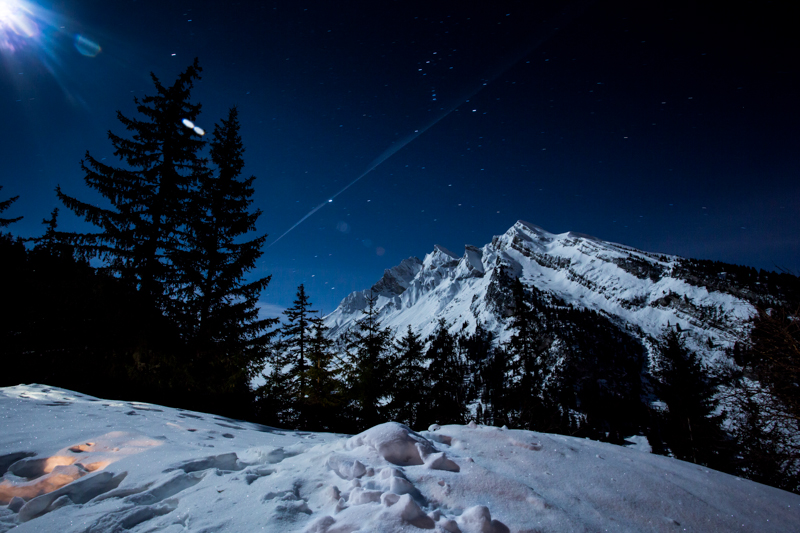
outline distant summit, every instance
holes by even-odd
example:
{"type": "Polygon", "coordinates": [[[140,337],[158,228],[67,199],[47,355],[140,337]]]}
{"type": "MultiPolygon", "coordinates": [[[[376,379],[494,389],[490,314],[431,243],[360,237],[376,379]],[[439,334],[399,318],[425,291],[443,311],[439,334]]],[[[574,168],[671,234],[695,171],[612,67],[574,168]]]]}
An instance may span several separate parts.
{"type": "Polygon", "coordinates": [[[438,320],[444,318],[454,330],[474,331],[478,324],[494,333],[497,340],[507,340],[511,282],[518,277],[528,291],[535,292],[540,306],[577,308],[598,313],[649,348],[655,338],[669,328],[681,330],[688,347],[713,360],[736,341],[755,311],[754,304],[780,303],[790,295],[768,279],[771,273],[715,262],[684,259],[676,256],[647,252],[575,232],[555,234],[528,222],[519,221],[481,248],[468,244],[460,256],[437,244],[423,260],[412,257],[385,271],[384,275],[372,288],[350,294],[325,320],[335,338],[352,327],[360,317],[370,290],[376,298],[378,316],[383,325],[401,333],[409,325],[424,336],[432,332],[438,320]]]}

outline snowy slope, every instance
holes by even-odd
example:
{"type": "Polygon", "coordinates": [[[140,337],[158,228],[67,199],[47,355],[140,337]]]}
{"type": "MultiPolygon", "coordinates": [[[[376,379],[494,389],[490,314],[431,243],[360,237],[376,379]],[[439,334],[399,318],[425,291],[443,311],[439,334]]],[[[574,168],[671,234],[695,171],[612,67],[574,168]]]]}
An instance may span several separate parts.
{"type": "MultiPolygon", "coordinates": [[[[519,221],[504,234],[493,238],[492,242],[480,248],[468,245],[461,256],[438,246],[422,260],[410,258],[387,272],[372,289],[382,324],[402,333],[408,325],[425,335],[431,333],[440,318],[445,318],[456,331],[466,322],[471,332],[479,321],[504,339],[506,335],[504,314],[507,310],[497,294],[503,283],[502,270],[512,277],[520,276],[525,286],[533,286],[567,304],[605,314],[622,327],[635,332],[644,339],[658,336],[668,325],[686,331],[687,345],[713,359],[734,342],[746,319],[752,316],[754,309],[750,303],[733,295],[690,284],[675,273],[679,257],[644,252],[577,233],[553,234],[527,222],[519,221]],[[395,290],[384,290],[390,284],[395,290]]],[[[352,293],[325,319],[334,337],[350,327],[361,317],[369,290],[352,293]]]]}
{"type": "Polygon", "coordinates": [[[409,532],[431,530],[443,532],[692,531],[793,531],[800,522],[800,496],[675,460],[613,445],[568,437],[480,426],[436,426],[416,434],[400,424],[386,423],[354,437],[280,430],[210,415],[133,402],[106,401],[42,385],[23,385],[0,389],[0,531],[29,532],[210,532],[275,531],[340,533],[362,531],[409,532]]]}

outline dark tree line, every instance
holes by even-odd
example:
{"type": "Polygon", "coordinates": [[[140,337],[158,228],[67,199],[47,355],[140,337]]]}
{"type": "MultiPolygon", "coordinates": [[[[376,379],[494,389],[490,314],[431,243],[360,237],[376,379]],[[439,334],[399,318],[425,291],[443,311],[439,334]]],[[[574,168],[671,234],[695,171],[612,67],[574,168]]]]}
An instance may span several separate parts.
{"type": "Polygon", "coordinates": [[[433,423],[463,423],[467,421],[466,363],[456,336],[450,333],[445,322],[439,322],[433,334],[425,340],[409,328],[405,334],[395,340],[393,332],[382,325],[377,316],[374,297],[368,297],[367,306],[355,328],[336,344],[325,336],[327,329],[319,317],[310,318],[315,314],[301,284],[294,305],[284,312],[286,318],[280,330],[281,337],[275,344],[264,376],[265,382],[258,390],[259,419],[266,423],[303,429],[357,432],[389,420],[395,420],[416,428],[425,427],[433,423]]]}
{"type": "MultiPolygon", "coordinates": [[[[185,126],[197,120],[202,106],[191,102],[191,88],[202,72],[196,60],[168,87],[152,74],[156,94],[135,100],[137,116],[117,115],[128,135],[107,133],[120,166],[109,165],[87,153],[81,163],[85,184],[105,199],[102,204],[86,201],[57,188],[57,197],[68,209],[94,226],[95,232],[83,233],[58,231],[57,209],[45,223],[47,229],[30,250],[7,236],[2,238],[5,300],[0,346],[12,372],[3,372],[2,385],[40,381],[113,397],[133,398],[243,416],[252,410],[251,379],[260,371],[274,319],[258,318],[258,295],[269,282],[269,277],[248,281],[244,276],[254,268],[266,236],[247,239],[261,212],[250,208],[254,177],[243,178],[243,147],[236,107],[214,128],[209,142],[196,129],[185,126]]],[[[0,204],[0,211],[8,207],[14,198],[0,204]]],[[[0,219],[4,227],[15,219],[0,219]]]]}
{"type": "Polygon", "coordinates": [[[358,431],[389,419],[420,429],[433,424],[463,423],[475,418],[482,423],[580,435],[621,443],[624,435],[631,435],[645,425],[647,414],[642,392],[643,348],[631,349],[632,338],[616,338],[620,331],[608,323],[605,329],[591,326],[601,320],[595,314],[551,307],[546,314],[531,301],[536,296],[516,280],[510,286],[513,310],[509,319],[512,335],[505,342],[497,343],[491,332],[479,326],[472,332],[441,320],[425,339],[410,328],[396,333],[380,324],[372,295],[368,299],[360,321],[335,344],[325,341],[325,327],[312,310],[303,286],[299,287],[294,305],[286,310],[280,339],[274,344],[265,383],[258,392],[265,422],[305,429],[333,429],[339,431],[358,431]],[[574,326],[569,342],[557,341],[555,315],[574,326]],[[316,387],[324,388],[330,400],[326,406],[309,401],[320,395],[316,387]],[[305,377],[312,366],[318,368],[321,377],[315,385],[305,377]],[[325,354],[312,362],[309,353],[325,354]]]}
{"type": "Polygon", "coordinates": [[[371,296],[359,322],[337,345],[326,339],[324,325],[314,312],[301,285],[294,306],[287,310],[281,340],[276,343],[266,384],[259,390],[260,413],[268,423],[305,429],[355,432],[391,419],[421,430],[432,424],[464,423],[471,419],[481,423],[573,435],[624,444],[626,435],[646,434],[654,453],[664,454],[797,492],[798,449],[793,436],[798,435],[797,392],[800,331],[795,320],[784,315],[763,313],[757,318],[751,341],[738,346],[733,354],[738,366],[705,368],[697,355],[688,348],[679,328],[668,328],[654,343],[654,354],[649,359],[642,343],[598,313],[572,308],[512,279],[507,283],[510,335],[501,343],[479,325],[471,332],[440,320],[425,339],[411,329],[395,333],[381,325],[371,296]],[[311,367],[318,371],[316,382],[304,377],[311,367]]]}

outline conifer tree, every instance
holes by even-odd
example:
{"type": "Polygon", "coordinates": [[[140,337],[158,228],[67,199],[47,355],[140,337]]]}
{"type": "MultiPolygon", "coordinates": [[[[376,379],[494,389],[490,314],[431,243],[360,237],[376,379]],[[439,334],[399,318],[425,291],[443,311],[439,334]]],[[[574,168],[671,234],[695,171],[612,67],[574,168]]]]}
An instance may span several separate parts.
{"type": "Polygon", "coordinates": [[[769,403],[768,407],[780,425],[800,429],[800,363],[800,308],[792,310],[777,308],[768,312],[761,309],[754,318],[751,342],[746,360],[749,364],[755,378],[767,389],[774,400],[769,403]]]}
{"type": "Polygon", "coordinates": [[[39,247],[52,251],[56,250],[59,244],[59,239],[57,233],[58,217],[59,209],[55,207],[51,213],[51,219],[43,219],[42,223],[47,227],[44,235],[38,239],[34,239],[39,247]]]}
{"type": "Polygon", "coordinates": [[[424,345],[419,335],[415,333],[409,324],[406,334],[396,342],[394,350],[394,362],[392,372],[392,399],[389,405],[393,420],[403,423],[412,428],[420,428],[420,419],[428,408],[425,398],[427,394],[424,383],[426,371],[425,362],[424,345]]]}
{"type": "Polygon", "coordinates": [[[435,330],[427,340],[428,346],[425,357],[431,361],[426,372],[425,384],[427,389],[425,400],[427,407],[422,426],[432,423],[449,424],[459,424],[464,423],[467,412],[466,405],[466,392],[464,384],[465,370],[465,365],[456,348],[458,339],[449,331],[449,326],[443,318],[438,322],[435,330]]]}
{"type": "Polygon", "coordinates": [[[257,209],[251,212],[254,176],[242,180],[244,147],[239,132],[238,112],[235,107],[229,111],[228,118],[215,126],[210,144],[212,169],[197,173],[198,187],[192,190],[188,224],[185,233],[186,246],[170,254],[175,268],[176,282],[180,283],[178,320],[193,349],[196,366],[207,369],[208,377],[218,383],[225,376],[228,388],[240,387],[252,377],[264,355],[264,346],[273,334],[266,332],[278,319],[258,319],[258,296],[271,280],[269,276],[250,281],[245,280],[245,276],[254,269],[267,235],[245,240],[244,236],[253,229],[261,211],[257,209]]]}
{"type": "Polygon", "coordinates": [[[363,316],[357,323],[357,327],[351,331],[346,343],[346,348],[350,355],[351,363],[348,369],[347,384],[353,403],[355,429],[362,430],[383,422],[383,403],[389,393],[387,384],[389,351],[391,344],[391,330],[383,327],[378,318],[375,304],[377,297],[370,292],[367,298],[367,307],[362,311],[363,316]]]}
{"type": "Polygon", "coordinates": [[[540,337],[536,312],[526,296],[524,287],[517,277],[512,283],[512,294],[514,305],[509,326],[515,332],[507,344],[506,349],[511,360],[512,371],[516,378],[511,387],[512,391],[511,395],[516,424],[525,429],[543,430],[553,406],[548,404],[545,410],[545,403],[544,378],[545,367],[544,354],[539,346],[540,337]]]}
{"type": "Polygon", "coordinates": [[[475,332],[471,334],[462,334],[459,338],[459,345],[463,351],[470,366],[479,367],[491,356],[493,341],[494,343],[494,335],[492,331],[486,329],[482,324],[478,323],[475,328],[475,332]]]}
{"type": "Polygon", "coordinates": [[[288,399],[295,414],[295,426],[305,429],[307,424],[306,401],[309,390],[308,381],[308,361],[312,334],[311,329],[312,325],[311,320],[313,316],[318,311],[310,309],[311,305],[305,292],[304,285],[298,287],[296,298],[291,306],[284,311],[285,321],[280,329],[281,339],[276,348],[281,354],[281,358],[286,372],[290,377],[292,384],[290,395],[288,399]]]}
{"type": "Polygon", "coordinates": [[[35,243],[34,250],[40,252],[44,252],[54,257],[64,257],[69,256],[71,259],[73,255],[73,247],[62,241],[62,233],[58,231],[58,218],[60,210],[56,207],[51,212],[50,218],[46,218],[42,220],[42,224],[46,227],[44,234],[38,237],[31,238],[26,240],[35,243]]]}
{"type": "MultiPolygon", "coordinates": [[[[491,363],[493,348],[493,333],[478,322],[473,333],[467,333],[468,323],[465,322],[458,337],[458,350],[465,362],[467,375],[473,376],[468,383],[466,402],[468,404],[478,400],[487,401],[488,395],[486,391],[486,368],[491,363]]],[[[489,408],[484,411],[484,406],[478,403],[480,411],[476,413],[476,420],[482,423],[490,414],[489,408]]]]}
{"type": "Polygon", "coordinates": [[[308,363],[305,381],[307,391],[305,395],[306,425],[307,429],[319,431],[328,430],[336,430],[340,418],[338,410],[341,403],[342,391],[342,384],[339,378],[341,370],[334,360],[335,356],[333,349],[334,342],[326,337],[327,328],[320,317],[309,318],[311,325],[311,335],[308,341],[308,363]]]}
{"type": "Polygon", "coordinates": [[[509,372],[510,367],[509,360],[509,355],[504,346],[499,346],[490,353],[492,354],[481,369],[480,376],[483,383],[483,390],[482,399],[487,405],[483,414],[485,423],[499,426],[509,424],[510,389],[509,372]]]}
{"type": "Polygon", "coordinates": [[[265,382],[256,391],[256,416],[261,423],[284,428],[296,428],[297,422],[296,401],[296,383],[288,369],[291,367],[291,362],[288,354],[280,349],[276,344],[268,347],[270,352],[267,358],[267,370],[261,374],[265,382]]]}
{"type": "MultiPolygon", "coordinates": [[[[19,199],[19,196],[15,196],[0,202],[0,213],[2,213],[8,209],[11,205],[19,199]]],[[[20,216],[15,218],[6,218],[0,217],[0,228],[8,227],[12,223],[16,222],[22,219],[24,217],[20,216]]],[[[2,190],[3,186],[0,186],[0,190],[2,190]]]]}
{"type": "Polygon", "coordinates": [[[723,438],[721,427],[721,415],[714,415],[716,404],[715,397],[716,389],[707,377],[696,354],[687,349],[681,336],[677,331],[671,330],[659,339],[659,370],[655,373],[660,382],[659,397],[668,405],[664,418],[664,440],[675,457],[684,460],[713,467],[717,466],[721,461],[719,455],[723,438]]]}
{"type": "Polygon", "coordinates": [[[800,494],[800,444],[796,437],[800,429],[800,402],[797,391],[800,374],[800,322],[797,311],[790,312],[783,308],[773,308],[768,312],[760,309],[754,318],[750,338],[734,346],[731,355],[737,366],[730,370],[727,382],[733,387],[726,404],[732,404],[733,436],[736,440],[736,452],[740,457],[738,473],[750,479],[800,494]]]}
{"type": "Polygon", "coordinates": [[[292,307],[285,310],[286,320],[280,329],[281,339],[270,347],[271,354],[267,361],[271,370],[263,375],[266,383],[257,392],[263,422],[286,427],[319,430],[334,429],[340,418],[336,410],[342,402],[342,384],[339,378],[341,367],[334,363],[333,341],[326,337],[327,329],[321,318],[314,316],[318,311],[312,309],[302,283],[298,288],[297,295],[292,307]]]}
{"type": "Polygon", "coordinates": [[[84,257],[99,257],[105,260],[105,269],[120,276],[162,307],[166,304],[164,298],[177,285],[169,256],[182,246],[181,232],[187,224],[187,204],[204,163],[199,154],[205,142],[195,132],[184,125],[184,121],[195,122],[202,106],[189,102],[193,82],[200,78],[201,69],[196,59],[170,87],[164,87],[155,75],[151,74],[156,90],[156,95],[133,99],[141,118],[129,118],[118,111],[117,118],[132,135],[128,139],[110,132],[108,136],[114,148],[114,155],[126,164],[121,167],[107,165],[87,152],[81,164],[87,185],[109,201],[111,207],[104,207],[69,196],[57,187],[57,195],[64,205],[102,230],[98,233],[64,234],[84,257]]]}

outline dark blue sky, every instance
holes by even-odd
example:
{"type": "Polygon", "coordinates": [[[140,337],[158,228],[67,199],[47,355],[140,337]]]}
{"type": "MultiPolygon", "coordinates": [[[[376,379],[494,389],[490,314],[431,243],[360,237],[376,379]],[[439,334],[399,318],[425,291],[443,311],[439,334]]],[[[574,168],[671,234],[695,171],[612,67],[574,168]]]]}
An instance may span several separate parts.
{"type": "MultiPolygon", "coordinates": [[[[406,256],[423,256],[437,243],[461,254],[464,244],[482,245],[521,218],[554,232],[577,231],[655,252],[800,271],[800,151],[797,42],[789,2],[761,2],[722,10],[719,3],[598,1],[583,3],[484,2],[480,7],[465,7],[466,2],[200,1],[67,1],[34,3],[39,19],[32,37],[10,34],[7,21],[0,49],[0,183],[3,197],[21,195],[5,216],[26,216],[9,230],[25,238],[43,233],[40,222],[58,203],[52,189],[59,183],[67,194],[91,200],[78,164],[85,151],[114,163],[106,131],[123,132],[115,113],[135,114],[133,97],[152,94],[151,70],[167,85],[197,56],[205,72],[192,98],[204,105],[198,125],[209,131],[233,104],[239,107],[248,174],[257,175],[255,204],[264,211],[258,230],[270,234],[269,243],[368,169],[373,161],[410,138],[414,139],[264,252],[258,272],[274,276],[262,299],[268,306],[289,306],[299,283],[304,283],[315,307],[329,313],[348,292],[366,288],[406,256]]],[[[62,210],[62,228],[77,228],[78,221],[62,210]]]]}

